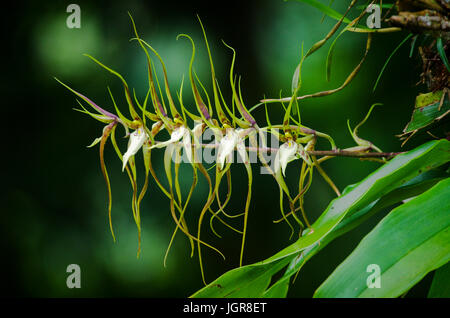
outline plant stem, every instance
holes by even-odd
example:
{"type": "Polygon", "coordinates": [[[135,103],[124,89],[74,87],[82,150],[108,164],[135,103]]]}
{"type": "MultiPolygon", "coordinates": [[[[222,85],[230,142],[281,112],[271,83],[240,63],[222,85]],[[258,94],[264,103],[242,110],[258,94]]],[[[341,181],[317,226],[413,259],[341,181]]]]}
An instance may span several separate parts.
{"type": "MultiPolygon", "coordinates": [[[[333,150],[316,150],[306,151],[309,155],[314,156],[344,157],[365,158],[384,158],[389,159],[394,157],[405,152],[375,152],[355,151],[343,149],[337,149],[333,150]]],[[[249,147],[245,146],[246,150],[254,152],[268,153],[277,152],[279,148],[267,147],[249,147]]],[[[200,144],[198,145],[204,148],[217,148],[220,144],[200,144]]],[[[179,146],[183,143],[178,142],[179,146]]]]}

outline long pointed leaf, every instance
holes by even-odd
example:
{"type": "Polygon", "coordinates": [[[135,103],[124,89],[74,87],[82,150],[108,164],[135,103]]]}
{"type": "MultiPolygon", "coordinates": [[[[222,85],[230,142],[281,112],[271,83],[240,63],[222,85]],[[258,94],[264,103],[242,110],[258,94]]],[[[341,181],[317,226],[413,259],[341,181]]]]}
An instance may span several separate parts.
{"type": "Polygon", "coordinates": [[[450,219],[448,214],[450,210],[450,178],[441,181],[429,190],[395,209],[387,216],[364,238],[353,252],[328,278],[316,291],[315,297],[398,297],[413,286],[429,272],[444,264],[450,260],[450,219]],[[380,268],[379,287],[370,287],[367,268],[371,263],[376,265],[380,268]]]}
{"type": "Polygon", "coordinates": [[[297,241],[264,261],[234,269],[224,274],[207,286],[193,294],[192,297],[228,297],[238,290],[245,288],[252,289],[246,294],[254,297],[261,297],[265,291],[259,288],[253,288],[251,283],[263,276],[270,277],[284,267],[302,251],[321,240],[336,227],[347,214],[355,213],[382,196],[420,174],[426,171],[450,161],[450,141],[440,140],[427,143],[407,153],[399,155],[354,186],[351,190],[340,197],[332,201],[325,211],[312,226],[313,231],[303,236],[297,241]]]}

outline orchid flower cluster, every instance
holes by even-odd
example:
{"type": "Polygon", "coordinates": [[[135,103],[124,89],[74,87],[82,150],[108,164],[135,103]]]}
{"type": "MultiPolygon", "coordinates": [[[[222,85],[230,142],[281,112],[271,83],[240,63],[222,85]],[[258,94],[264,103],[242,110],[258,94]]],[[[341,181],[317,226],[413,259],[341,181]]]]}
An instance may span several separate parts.
{"type": "MultiPolygon", "coordinates": [[[[103,132],[88,148],[99,144],[99,151],[101,170],[107,185],[109,226],[115,242],[112,218],[112,195],[109,177],[104,158],[105,146],[109,138],[117,155],[122,162],[122,171],[127,173],[133,190],[132,201],[132,212],[138,231],[138,257],[140,252],[141,232],[140,205],[149,187],[150,178],[153,178],[159,188],[170,201],[170,213],[176,225],[164,259],[164,264],[176,233],[180,231],[186,235],[190,243],[192,256],[196,246],[203,280],[205,281],[201,250],[201,245],[211,248],[225,258],[219,250],[201,239],[201,224],[206,215],[210,214],[210,225],[213,232],[218,235],[214,230],[212,220],[217,219],[234,231],[242,235],[240,259],[242,266],[248,217],[252,193],[252,169],[249,159],[249,151],[256,152],[257,158],[278,183],[280,191],[280,207],[282,218],[278,222],[284,220],[294,232],[294,228],[288,218],[291,216],[299,226],[301,236],[303,229],[310,226],[303,207],[303,197],[311,185],[314,167],[335,191],[338,196],[340,192],[319,164],[332,157],[327,156],[317,159],[313,152],[318,137],[328,139],[333,151],[337,149],[331,137],[301,124],[297,95],[301,85],[299,80],[287,107],[281,102],[286,111],[282,125],[271,125],[266,103],[261,103],[248,110],[243,101],[240,85],[240,81],[234,73],[234,68],[236,53],[232,47],[223,42],[233,53],[229,77],[232,94],[231,104],[227,104],[218,85],[210,49],[204,28],[199,18],[209,59],[213,94],[212,100],[193,69],[196,50],[194,42],[190,36],[181,33],[177,38],[188,39],[193,47],[189,67],[189,80],[198,114],[191,113],[183,103],[183,81],[175,99],[172,95],[168,80],[166,67],[162,58],[152,46],[139,37],[134,21],[130,14],[134,32],[133,41],[137,42],[146,55],[149,87],[144,100],[139,102],[134,90],[130,89],[124,78],[118,73],[91,56],[86,55],[103,68],[113,74],[121,81],[131,118],[127,117],[120,111],[110,90],[108,89],[115,111],[115,115],[99,106],[87,97],[58,80],[63,85],[83,101],[93,108],[93,112],[87,109],[81,102],[77,100],[81,108],[77,110],[90,116],[104,124],[103,132]],[[248,181],[248,191],[243,214],[232,215],[224,211],[231,197],[231,165],[233,152],[237,152],[246,169],[248,181]],[[188,227],[185,217],[188,205],[198,180],[199,171],[209,184],[208,197],[199,215],[196,235],[192,234],[188,227]],[[199,141],[206,129],[212,129],[215,138],[217,150],[214,182],[205,167],[197,156],[197,150],[205,146],[199,141]],[[173,161],[173,157],[180,159],[182,150],[193,170],[193,180],[187,196],[183,203],[178,177],[180,165],[180,161],[173,161]],[[295,196],[291,194],[284,180],[287,164],[299,158],[302,162],[298,190],[295,196]],[[161,148],[165,149],[164,164],[168,187],[164,186],[152,165],[151,154],[161,148]],[[136,154],[142,150],[145,171],[145,182],[139,191],[137,184],[136,154]],[[268,127],[259,127],[251,112],[261,105],[265,106],[268,127]],[[123,127],[129,144],[126,150],[123,154],[116,141],[116,130],[118,126],[123,127]],[[269,133],[281,142],[281,146],[276,149],[267,147],[265,133],[269,133]],[[160,84],[150,52],[156,57],[162,67],[164,84],[160,84]],[[228,183],[228,191],[225,201],[221,200],[219,193],[219,187],[225,175],[228,183]],[[243,217],[242,231],[228,224],[225,218],[243,217]],[[264,154],[269,152],[276,153],[274,165],[269,165],[264,154]],[[169,132],[170,138],[164,141],[156,140],[162,130],[169,132]],[[287,197],[289,212],[285,212],[284,197],[287,197]],[[298,118],[294,119],[291,109],[297,109],[298,118]],[[172,162],[175,162],[175,177],[172,173],[172,162]],[[299,210],[303,217],[297,216],[299,210]],[[247,139],[251,146],[246,146],[247,139]],[[217,118],[212,117],[215,111],[217,118]]],[[[359,146],[348,150],[362,151],[379,150],[372,144],[356,136],[356,131],[359,126],[351,132],[359,146]]]]}

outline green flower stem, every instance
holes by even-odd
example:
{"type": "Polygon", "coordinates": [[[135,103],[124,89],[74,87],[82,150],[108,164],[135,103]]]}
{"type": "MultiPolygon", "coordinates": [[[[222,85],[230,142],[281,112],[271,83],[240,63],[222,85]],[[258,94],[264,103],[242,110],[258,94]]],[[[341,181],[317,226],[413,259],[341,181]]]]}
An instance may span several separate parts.
{"type": "MultiPolygon", "coordinates": [[[[339,149],[333,150],[314,150],[306,151],[309,155],[314,156],[344,157],[367,158],[392,158],[404,152],[367,152],[358,150],[354,151],[355,150],[339,149]]],[[[248,151],[265,153],[268,152],[277,152],[279,148],[267,147],[257,147],[247,146],[244,148],[248,151]]],[[[211,144],[201,144],[197,144],[204,148],[217,148],[219,145],[211,144]]],[[[178,143],[181,145],[181,142],[178,143]]]]}

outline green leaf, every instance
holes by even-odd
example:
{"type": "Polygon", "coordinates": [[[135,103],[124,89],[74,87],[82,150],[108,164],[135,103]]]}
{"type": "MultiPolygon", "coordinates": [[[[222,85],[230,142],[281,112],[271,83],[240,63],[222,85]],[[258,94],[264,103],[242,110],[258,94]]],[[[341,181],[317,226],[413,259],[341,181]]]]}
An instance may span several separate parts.
{"type": "Polygon", "coordinates": [[[198,298],[238,297],[236,295],[243,294],[245,289],[246,298],[261,297],[267,286],[261,287],[261,280],[268,281],[270,280],[271,276],[283,268],[290,260],[290,258],[286,258],[276,262],[270,262],[268,263],[262,262],[233,269],[227,272],[214,281],[209,284],[192,295],[191,297],[198,298]]]}
{"type": "MultiPolygon", "coordinates": [[[[395,5],[393,4],[388,4],[390,3],[386,4],[384,3],[381,5],[377,4],[382,8],[386,8],[389,9],[393,7],[395,5]]],[[[367,8],[367,4],[365,5],[359,5],[355,7],[358,9],[365,10],[367,8]]]]}
{"type": "Polygon", "coordinates": [[[413,35],[414,34],[410,33],[402,40],[392,52],[387,59],[380,72],[374,85],[373,90],[374,91],[375,91],[379,81],[385,69],[393,56],[398,50],[407,40],[413,36],[413,35]]]}
{"type": "MultiPolygon", "coordinates": [[[[296,0],[294,1],[306,3],[311,6],[316,8],[326,15],[338,21],[342,19],[342,23],[350,24],[352,21],[346,17],[342,14],[336,11],[329,6],[327,6],[320,2],[316,0],[296,0]]],[[[350,28],[354,32],[377,32],[377,30],[371,29],[364,25],[357,25],[350,28]]],[[[283,0],[286,1],[290,1],[288,0],[283,0]]]]}
{"type": "Polygon", "coordinates": [[[298,85],[299,87],[299,83],[300,67],[301,65],[299,64],[296,68],[293,75],[292,79],[291,88],[291,93],[294,94],[297,89],[298,85]]]}
{"type": "Polygon", "coordinates": [[[418,37],[418,35],[415,35],[412,40],[410,52],[409,57],[410,58],[412,57],[414,50],[418,37]]]}
{"type": "Polygon", "coordinates": [[[313,244],[325,235],[329,233],[346,215],[362,209],[370,203],[425,171],[441,165],[446,162],[450,161],[450,142],[446,140],[440,140],[426,143],[407,153],[403,154],[397,156],[388,163],[382,166],[359,183],[349,192],[333,200],[324,212],[312,226],[314,232],[303,237],[276,255],[271,258],[273,259],[295,253],[313,244]]]}
{"type": "Polygon", "coordinates": [[[448,60],[446,54],[441,37],[439,37],[436,42],[436,44],[437,50],[444,64],[449,72],[450,72],[450,65],[448,60]]]}
{"type": "MultiPolygon", "coordinates": [[[[343,15],[336,11],[330,7],[323,4],[316,0],[294,0],[296,1],[305,3],[319,10],[326,15],[336,20],[341,20],[343,15]]],[[[350,23],[352,22],[348,18],[344,18],[343,21],[345,23],[350,23]]],[[[287,1],[289,0],[284,0],[287,1]]]]}
{"type": "Polygon", "coordinates": [[[283,283],[274,285],[270,288],[264,292],[263,297],[266,298],[285,298],[287,295],[289,287],[289,280],[285,280],[283,283]]]}
{"type": "MultiPolygon", "coordinates": [[[[344,218],[329,235],[325,236],[320,242],[305,250],[291,262],[283,276],[266,291],[264,297],[286,297],[291,276],[299,272],[305,263],[335,239],[347,233],[361,224],[378,212],[401,201],[418,195],[430,188],[445,177],[449,177],[448,172],[431,170],[424,173],[416,177],[406,184],[392,191],[378,200],[374,201],[363,209],[353,214],[347,214],[344,218]]],[[[354,185],[345,188],[343,194],[351,190],[354,185]]]]}
{"type": "Polygon", "coordinates": [[[290,245],[270,258],[260,262],[234,269],[224,274],[210,284],[195,293],[190,297],[228,297],[239,290],[247,289],[247,297],[263,297],[264,290],[252,284],[263,276],[267,279],[284,267],[304,250],[319,242],[337,226],[347,214],[357,213],[382,196],[386,194],[420,174],[450,161],[450,141],[444,140],[429,142],[407,153],[399,155],[378,169],[366,178],[354,186],[348,191],[332,201],[324,212],[312,226],[314,230],[301,237],[298,241],[290,245]]]}
{"type": "Polygon", "coordinates": [[[416,99],[416,106],[414,110],[410,121],[404,129],[403,133],[409,133],[421,129],[430,125],[446,114],[450,109],[450,101],[447,94],[443,95],[443,91],[439,91],[439,93],[432,93],[434,98],[429,100],[424,99],[424,95],[429,95],[430,93],[418,95],[416,99]],[[444,99],[441,105],[441,98],[445,98],[444,99]]]}
{"type": "Polygon", "coordinates": [[[326,80],[329,82],[331,78],[331,69],[333,57],[334,49],[337,41],[340,37],[346,30],[345,28],[344,30],[339,33],[332,43],[327,54],[326,65],[326,80]]]}
{"type": "Polygon", "coordinates": [[[364,238],[353,252],[328,278],[316,291],[314,297],[397,297],[407,291],[425,276],[429,272],[448,262],[450,258],[450,218],[448,213],[450,209],[450,178],[446,178],[427,191],[395,209],[387,216],[364,238]],[[380,269],[380,288],[368,288],[370,275],[366,270],[370,264],[377,264],[380,269]]]}
{"type": "Polygon", "coordinates": [[[429,298],[450,298],[450,263],[447,264],[439,268],[435,271],[433,279],[428,295],[429,298]]]}

